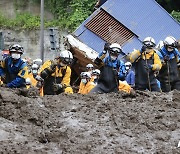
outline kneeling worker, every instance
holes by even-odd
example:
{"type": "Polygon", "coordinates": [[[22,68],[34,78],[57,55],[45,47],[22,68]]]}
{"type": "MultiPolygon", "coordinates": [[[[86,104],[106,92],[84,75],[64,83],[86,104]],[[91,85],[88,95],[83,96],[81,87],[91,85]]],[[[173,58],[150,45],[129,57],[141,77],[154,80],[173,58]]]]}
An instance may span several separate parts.
{"type": "Polygon", "coordinates": [[[91,80],[91,74],[88,72],[82,72],[80,76],[81,76],[81,80],[79,89],[78,93],[83,94],[88,94],[91,90],[92,89],[95,87],[95,83],[92,81],[91,80]]]}
{"type": "Polygon", "coordinates": [[[26,83],[25,81],[28,75],[28,71],[26,63],[21,59],[21,55],[25,52],[24,51],[23,47],[18,44],[13,44],[9,49],[10,56],[7,57],[1,61],[0,68],[0,75],[2,82],[3,80],[3,85],[0,85],[10,88],[22,88],[26,87],[26,83]]]}
{"type": "Polygon", "coordinates": [[[44,63],[41,68],[40,72],[40,76],[44,81],[43,85],[44,95],[52,95],[59,94],[63,92],[68,93],[73,93],[73,91],[70,85],[71,69],[68,65],[70,65],[71,64],[73,60],[73,56],[71,52],[66,50],[61,52],[60,53],[59,57],[55,58],[55,60],[49,60],[44,63]]]}

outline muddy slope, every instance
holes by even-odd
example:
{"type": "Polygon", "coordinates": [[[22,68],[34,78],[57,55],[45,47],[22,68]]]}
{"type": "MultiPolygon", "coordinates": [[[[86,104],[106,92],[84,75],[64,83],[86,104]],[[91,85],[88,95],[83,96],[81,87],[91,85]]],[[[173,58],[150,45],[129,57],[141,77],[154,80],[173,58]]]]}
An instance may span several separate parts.
{"type": "Polygon", "coordinates": [[[36,90],[32,89],[30,92],[0,88],[0,153],[22,153],[33,154],[37,153],[50,154],[95,154],[142,153],[159,153],[176,154],[180,153],[180,148],[178,148],[178,143],[180,140],[180,92],[176,91],[173,91],[167,94],[163,93],[137,92],[135,96],[129,96],[123,93],[100,94],[83,96],[78,94],[68,95],[62,94],[55,96],[49,96],[41,97],[37,96],[36,90]]]}

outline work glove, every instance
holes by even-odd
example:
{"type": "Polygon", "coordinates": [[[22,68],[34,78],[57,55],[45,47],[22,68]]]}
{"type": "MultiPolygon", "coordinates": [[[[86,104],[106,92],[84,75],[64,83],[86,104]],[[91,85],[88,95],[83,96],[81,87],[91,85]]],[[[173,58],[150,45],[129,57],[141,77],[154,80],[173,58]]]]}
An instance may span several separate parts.
{"type": "Polygon", "coordinates": [[[53,60],[51,63],[51,64],[48,69],[50,72],[53,72],[55,69],[57,65],[57,60],[53,60]]]}
{"type": "Polygon", "coordinates": [[[110,43],[108,43],[106,42],[104,46],[104,49],[103,54],[106,54],[110,48],[109,45],[110,47],[110,43]]]}
{"type": "Polygon", "coordinates": [[[147,70],[152,71],[153,65],[149,64],[146,65],[145,63],[144,68],[147,70]]]}
{"type": "Polygon", "coordinates": [[[53,86],[53,90],[56,92],[64,88],[64,85],[62,84],[58,84],[54,83],[53,86]]]}
{"type": "Polygon", "coordinates": [[[36,85],[37,88],[39,88],[43,87],[43,83],[44,82],[38,81],[36,85]]]}
{"type": "Polygon", "coordinates": [[[146,52],[146,46],[144,44],[140,50],[140,51],[142,54],[145,50],[146,52]]]}
{"type": "Polygon", "coordinates": [[[43,82],[45,80],[41,77],[42,76],[36,75],[35,79],[38,81],[43,82]]]}
{"type": "Polygon", "coordinates": [[[98,66],[100,66],[101,65],[103,61],[99,58],[97,57],[94,61],[94,63],[98,66]]]}
{"type": "Polygon", "coordinates": [[[170,60],[170,58],[167,54],[164,58],[165,63],[166,62],[170,60]]]}

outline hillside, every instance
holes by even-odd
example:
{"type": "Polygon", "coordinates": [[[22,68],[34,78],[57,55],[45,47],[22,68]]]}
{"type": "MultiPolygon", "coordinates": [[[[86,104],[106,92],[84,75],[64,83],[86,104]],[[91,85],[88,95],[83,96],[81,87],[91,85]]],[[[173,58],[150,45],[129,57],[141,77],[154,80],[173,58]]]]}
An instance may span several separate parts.
{"type": "Polygon", "coordinates": [[[180,153],[180,148],[177,147],[180,140],[180,91],[173,91],[169,93],[154,93],[137,91],[135,95],[131,96],[124,93],[117,93],[90,95],[83,96],[78,94],[68,95],[63,94],[52,96],[46,96],[42,98],[36,95],[36,89],[31,89],[30,91],[22,90],[15,90],[3,88],[0,88],[0,153],[28,153],[33,154],[37,153],[76,154],[100,154],[107,154],[111,153],[115,154],[120,153],[171,153],[175,154],[180,153]]]}

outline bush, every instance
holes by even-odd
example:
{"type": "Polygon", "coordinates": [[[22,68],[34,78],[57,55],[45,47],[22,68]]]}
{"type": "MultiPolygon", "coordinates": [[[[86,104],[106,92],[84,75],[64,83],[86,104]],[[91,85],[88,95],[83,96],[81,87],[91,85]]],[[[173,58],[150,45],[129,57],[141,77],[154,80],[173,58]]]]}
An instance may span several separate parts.
{"type": "Polygon", "coordinates": [[[171,13],[171,14],[173,17],[174,18],[179,22],[180,22],[180,12],[177,12],[173,10],[171,13]]]}
{"type": "MultiPolygon", "coordinates": [[[[1,14],[0,15],[0,27],[3,28],[13,29],[20,30],[27,30],[40,29],[40,17],[38,16],[34,16],[29,13],[19,13],[17,14],[15,19],[9,19],[5,17],[1,14]]],[[[50,27],[59,27],[59,22],[56,21],[58,20],[54,20],[52,21],[44,21],[44,24],[45,28],[50,27]]]]}

